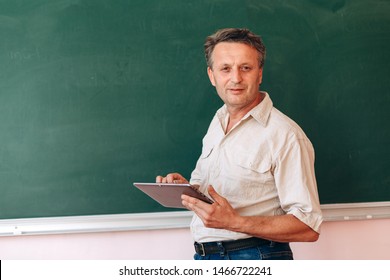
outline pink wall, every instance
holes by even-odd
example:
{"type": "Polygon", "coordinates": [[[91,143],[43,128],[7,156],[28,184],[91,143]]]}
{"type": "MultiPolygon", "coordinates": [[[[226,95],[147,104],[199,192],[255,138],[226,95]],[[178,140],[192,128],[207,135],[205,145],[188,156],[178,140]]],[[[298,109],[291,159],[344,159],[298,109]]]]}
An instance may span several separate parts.
{"type": "MultiPolygon", "coordinates": [[[[74,234],[54,235],[20,236],[10,237],[0,237],[0,259],[96,259],[146,259],[192,259],[193,252],[192,245],[192,240],[188,229],[171,229],[167,230],[136,231],[118,232],[74,234]]],[[[372,259],[377,260],[381,259],[390,260],[390,219],[380,219],[376,220],[367,220],[332,222],[324,222],[320,239],[315,243],[293,243],[292,246],[294,251],[295,259],[355,259],[372,259]]]]}

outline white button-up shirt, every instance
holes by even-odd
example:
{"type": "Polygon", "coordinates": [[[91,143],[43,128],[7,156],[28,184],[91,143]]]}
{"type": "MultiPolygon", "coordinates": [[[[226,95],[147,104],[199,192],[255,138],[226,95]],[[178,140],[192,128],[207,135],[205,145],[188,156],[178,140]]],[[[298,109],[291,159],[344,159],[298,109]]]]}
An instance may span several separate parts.
{"type": "MultiPolygon", "coordinates": [[[[274,107],[268,93],[262,102],[245,115],[241,121],[225,135],[225,132],[229,116],[225,105],[219,109],[214,117],[204,138],[202,152],[195,169],[192,173],[190,183],[200,185],[200,190],[207,194],[207,185],[212,185],[219,194],[227,199],[232,206],[243,216],[273,216],[287,214],[291,214],[319,233],[322,218],[314,169],[314,150],[312,144],[299,126],[293,121],[274,107]]],[[[195,241],[204,242],[241,239],[251,237],[245,234],[221,229],[206,228],[195,214],[191,224],[191,230],[195,241]]]]}

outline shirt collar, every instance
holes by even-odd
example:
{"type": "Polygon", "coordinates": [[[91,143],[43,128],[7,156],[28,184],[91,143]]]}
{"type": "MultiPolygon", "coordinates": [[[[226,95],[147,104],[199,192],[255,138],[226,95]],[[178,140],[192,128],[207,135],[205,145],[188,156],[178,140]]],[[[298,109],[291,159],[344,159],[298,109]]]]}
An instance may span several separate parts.
{"type": "MultiPolygon", "coordinates": [[[[272,109],[273,107],[273,103],[267,92],[261,92],[265,94],[265,96],[263,100],[256,106],[252,109],[242,118],[243,120],[248,118],[251,116],[262,125],[266,126],[268,120],[272,109]]],[[[221,124],[224,124],[228,119],[228,112],[225,104],[217,111],[217,117],[218,117],[221,124]]]]}
{"type": "Polygon", "coordinates": [[[248,112],[247,116],[251,115],[254,119],[260,123],[261,125],[266,126],[268,120],[272,109],[273,107],[273,103],[267,92],[263,92],[265,95],[264,99],[255,107],[250,111],[248,112]]]}

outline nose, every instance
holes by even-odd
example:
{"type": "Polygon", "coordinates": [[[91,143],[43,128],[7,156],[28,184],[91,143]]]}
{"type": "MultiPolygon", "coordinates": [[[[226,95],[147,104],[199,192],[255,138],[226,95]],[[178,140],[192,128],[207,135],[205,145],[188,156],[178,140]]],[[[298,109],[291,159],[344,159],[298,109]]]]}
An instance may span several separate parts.
{"type": "Polygon", "coordinates": [[[239,68],[233,68],[231,72],[231,81],[236,84],[240,83],[242,80],[242,76],[239,68]]]}

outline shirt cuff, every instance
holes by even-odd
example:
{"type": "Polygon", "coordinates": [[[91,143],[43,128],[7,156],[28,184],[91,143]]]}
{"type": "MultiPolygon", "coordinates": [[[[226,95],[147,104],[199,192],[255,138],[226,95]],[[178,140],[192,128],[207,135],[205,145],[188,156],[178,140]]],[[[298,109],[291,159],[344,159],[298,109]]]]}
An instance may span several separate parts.
{"type": "Polygon", "coordinates": [[[320,227],[323,221],[323,218],[321,213],[308,212],[303,212],[299,209],[292,209],[292,210],[287,213],[287,214],[291,214],[311,228],[318,233],[320,233],[320,227]]]}

